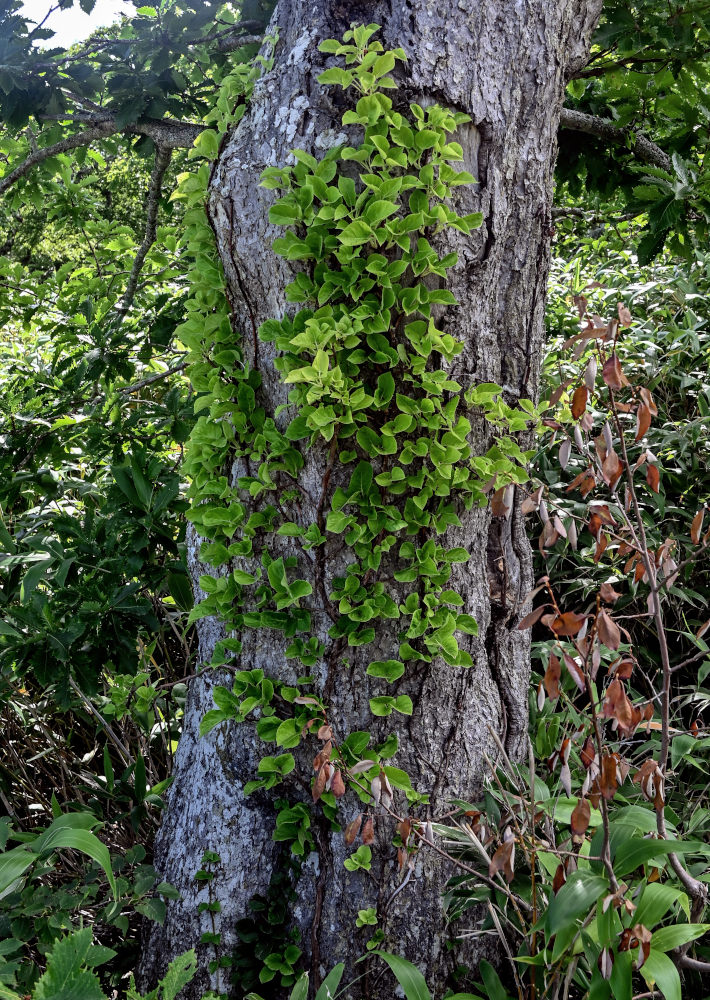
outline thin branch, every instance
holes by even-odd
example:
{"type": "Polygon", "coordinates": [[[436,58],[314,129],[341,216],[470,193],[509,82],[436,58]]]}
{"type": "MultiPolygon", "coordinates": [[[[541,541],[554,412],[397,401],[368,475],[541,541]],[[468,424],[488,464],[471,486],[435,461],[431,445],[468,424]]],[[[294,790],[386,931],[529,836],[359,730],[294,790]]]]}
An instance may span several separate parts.
{"type": "Polygon", "coordinates": [[[144,236],[136,254],[124,294],[118,305],[117,310],[121,316],[125,316],[132,304],[136,293],[138,282],[146,257],[156,238],[158,216],[162,184],[165,173],[169,165],[172,153],[171,149],[158,145],[146,199],[146,226],[144,236]]]}
{"type": "Polygon", "coordinates": [[[49,146],[37,149],[21,164],[0,180],[0,194],[2,194],[18,180],[27,174],[35,166],[49,158],[79,147],[89,145],[98,140],[106,138],[118,131],[114,123],[109,120],[105,120],[92,127],[49,146]]]}
{"type": "Polygon", "coordinates": [[[120,391],[119,395],[124,396],[130,395],[155,382],[185,369],[187,365],[184,362],[173,367],[161,372],[152,375],[120,391]]]}
{"type": "Polygon", "coordinates": [[[660,168],[669,172],[673,171],[670,157],[655,143],[642,134],[630,128],[622,128],[601,117],[584,113],[568,108],[562,108],[560,127],[596,136],[616,144],[627,145],[631,139],[630,152],[643,162],[660,168]]]}

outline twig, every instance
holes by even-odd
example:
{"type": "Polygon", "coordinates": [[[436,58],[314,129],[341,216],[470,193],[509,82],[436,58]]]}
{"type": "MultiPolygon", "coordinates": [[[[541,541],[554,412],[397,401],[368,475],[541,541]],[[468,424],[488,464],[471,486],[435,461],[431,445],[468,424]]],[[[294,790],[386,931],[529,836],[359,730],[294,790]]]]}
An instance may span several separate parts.
{"type": "Polygon", "coordinates": [[[183,370],[188,366],[184,362],[173,367],[161,372],[156,373],[120,391],[119,395],[124,396],[132,394],[155,382],[170,376],[183,370]]]}
{"type": "Polygon", "coordinates": [[[156,238],[158,216],[162,184],[165,173],[169,165],[172,153],[171,149],[164,146],[158,146],[156,151],[154,164],[146,199],[146,226],[144,236],[136,254],[124,294],[117,307],[117,312],[124,317],[132,305],[136,293],[138,281],[146,257],[156,238]]]}

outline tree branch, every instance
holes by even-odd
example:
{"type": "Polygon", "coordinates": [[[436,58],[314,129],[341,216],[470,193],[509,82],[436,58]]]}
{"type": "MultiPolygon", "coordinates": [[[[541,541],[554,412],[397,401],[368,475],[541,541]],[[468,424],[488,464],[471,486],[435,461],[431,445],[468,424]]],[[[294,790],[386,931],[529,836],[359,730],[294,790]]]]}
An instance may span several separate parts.
{"type": "Polygon", "coordinates": [[[191,148],[203,129],[202,125],[171,119],[156,120],[149,119],[132,123],[119,127],[113,117],[104,113],[78,111],[68,115],[42,116],[43,120],[54,121],[70,121],[90,126],[81,131],[47,147],[35,149],[23,162],[0,180],[0,196],[38,164],[49,158],[117,134],[138,135],[150,138],[160,150],[169,151],[176,148],[191,148]]]}
{"type": "Polygon", "coordinates": [[[164,176],[171,159],[172,149],[162,146],[157,146],[154,164],[146,199],[146,226],[144,236],[136,254],[124,294],[116,308],[121,317],[125,316],[132,304],[135,296],[139,277],[147,255],[156,238],[157,224],[161,189],[164,176]]]}
{"type": "Polygon", "coordinates": [[[185,122],[175,119],[144,119],[118,127],[112,114],[102,111],[92,111],[76,110],[71,112],[54,115],[41,115],[42,120],[53,121],[69,121],[90,126],[101,126],[112,129],[112,133],[121,133],[148,137],[158,146],[169,148],[190,148],[196,139],[204,129],[204,125],[185,122]]]}
{"type": "Polygon", "coordinates": [[[630,128],[621,128],[600,117],[563,107],[560,120],[560,127],[593,135],[613,143],[626,145],[630,138],[632,141],[631,152],[641,161],[670,172],[672,171],[672,165],[670,157],[657,145],[641,133],[636,132],[630,128]]]}
{"type": "Polygon", "coordinates": [[[187,363],[184,362],[160,372],[154,374],[120,391],[119,395],[126,396],[138,392],[147,386],[181,371],[187,367],[187,363]]]}
{"type": "Polygon", "coordinates": [[[27,174],[35,166],[49,158],[79,147],[89,145],[95,141],[108,137],[116,132],[117,128],[109,119],[76,134],[68,137],[50,146],[35,149],[26,160],[4,177],[0,179],[0,194],[2,194],[18,180],[27,174]]]}
{"type": "Polygon", "coordinates": [[[706,974],[710,972],[710,963],[696,959],[686,955],[682,955],[677,958],[677,963],[680,967],[700,972],[706,974]]]}

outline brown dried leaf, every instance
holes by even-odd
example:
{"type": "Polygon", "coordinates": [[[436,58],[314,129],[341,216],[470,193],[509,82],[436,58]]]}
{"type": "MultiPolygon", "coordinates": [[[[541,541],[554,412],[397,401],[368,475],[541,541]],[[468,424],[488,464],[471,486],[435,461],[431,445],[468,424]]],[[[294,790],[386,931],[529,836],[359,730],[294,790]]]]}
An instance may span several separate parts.
{"type": "Polygon", "coordinates": [[[356,764],[349,768],[349,773],[353,776],[364,773],[376,765],[375,761],[369,759],[365,759],[356,763],[356,764]]]}
{"type": "Polygon", "coordinates": [[[653,491],[657,493],[659,492],[660,474],[657,466],[650,464],[647,467],[647,472],[646,479],[647,483],[653,491]]]}
{"type": "Polygon", "coordinates": [[[412,827],[411,819],[408,817],[399,823],[398,823],[396,828],[405,847],[410,835],[412,827]]]}
{"type": "Polygon", "coordinates": [[[374,827],[372,818],[368,817],[362,829],[361,839],[363,844],[369,845],[373,843],[375,838],[374,833],[374,827]]]}
{"type": "Polygon", "coordinates": [[[609,542],[609,538],[606,533],[602,533],[600,536],[595,549],[594,558],[594,562],[597,563],[600,561],[601,557],[608,546],[609,542]]]}
{"type": "Polygon", "coordinates": [[[599,785],[602,796],[607,800],[612,800],[618,787],[617,774],[617,762],[614,755],[607,754],[602,759],[601,773],[599,781],[599,785]]]}
{"type": "Polygon", "coordinates": [[[323,764],[317,772],[312,788],[312,797],[314,802],[318,801],[324,791],[329,774],[329,765],[323,764]]]}
{"type": "Polygon", "coordinates": [[[336,769],[334,772],[331,783],[331,790],[336,798],[342,797],[345,793],[346,789],[340,770],[336,769]]]}
{"type": "Polygon", "coordinates": [[[559,684],[561,677],[561,665],[559,660],[555,655],[551,653],[549,659],[547,668],[544,676],[543,681],[548,698],[554,700],[560,696],[560,691],[559,684]]]}
{"type": "Polygon", "coordinates": [[[587,736],[580,752],[581,761],[585,769],[589,770],[595,758],[595,750],[593,741],[591,736],[587,736]]]}
{"type": "Polygon", "coordinates": [[[651,424],[651,414],[649,409],[644,403],[640,403],[637,409],[636,416],[636,430],[635,441],[638,442],[645,436],[649,429],[651,424]]]}
{"type": "Polygon", "coordinates": [[[574,519],[570,523],[568,530],[568,541],[571,548],[575,551],[577,550],[577,544],[578,540],[577,531],[576,525],[574,519]]]}
{"type": "Polygon", "coordinates": [[[596,478],[592,473],[588,473],[584,478],[580,487],[580,493],[584,499],[596,486],[596,478]]]}
{"type": "Polygon", "coordinates": [[[634,712],[633,707],[627,696],[623,686],[618,678],[614,678],[607,689],[601,712],[603,717],[616,719],[620,729],[627,732],[632,728],[634,720],[634,712]]]}
{"type": "Polygon", "coordinates": [[[558,636],[569,637],[577,635],[586,621],[586,616],[575,612],[567,612],[556,617],[551,625],[552,630],[558,636]]]}
{"type": "Polygon", "coordinates": [[[489,869],[489,878],[494,878],[497,873],[502,872],[508,883],[512,882],[514,875],[514,865],[515,843],[513,838],[504,842],[495,852],[490,862],[489,869]]]}
{"type": "Polygon", "coordinates": [[[600,596],[602,601],[606,603],[613,604],[620,598],[621,594],[617,592],[609,582],[604,582],[600,588],[600,596]]]}
{"type": "Polygon", "coordinates": [[[597,630],[601,641],[605,646],[613,651],[618,650],[621,640],[621,634],[619,628],[606,610],[601,609],[597,617],[597,630]]]}
{"type": "Polygon", "coordinates": [[[695,515],[692,521],[690,535],[691,535],[691,539],[694,545],[698,545],[700,541],[705,510],[703,506],[695,515]]]}
{"type": "Polygon", "coordinates": [[[591,809],[589,801],[584,798],[579,798],[576,806],[571,815],[571,829],[573,834],[580,837],[584,835],[589,826],[591,814],[591,809]]]}
{"type": "Polygon", "coordinates": [[[608,947],[604,947],[598,957],[597,963],[600,974],[604,980],[609,980],[612,974],[614,961],[614,957],[613,953],[608,947]]]}
{"type": "Polygon", "coordinates": [[[522,618],[517,628],[521,631],[531,628],[542,616],[546,609],[550,605],[546,604],[537,608],[527,615],[522,618]]]}
{"type": "Polygon", "coordinates": [[[344,840],[347,845],[351,845],[357,837],[359,833],[362,821],[362,815],[360,812],[346,827],[344,833],[344,840]]]}
{"type": "Polygon", "coordinates": [[[565,438],[560,447],[558,454],[558,459],[560,467],[563,471],[566,469],[571,453],[571,441],[569,438],[565,438]]]}
{"type": "Polygon", "coordinates": [[[580,691],[584,691],[586,687],[584,675],[581,668],[576,662],[568,653],[563,651],[563,659],[565,664],[576,685],[580,691]]]}
{"type": "Polygon", "coordinates": [[[564,865],[560,863],[557,868],[554,874],[552,886],[555,896],[566,882],[566,875],[564,865]]]}
{"type": "Polygon", "coordinates": [[[651,393],[649,389],[643,386],[640,390],[640,394],[643,401],[649,410],[652,416],[656,416],[658,413],[657,407],[654,401],[651,393]]]}
{"type": "Polygon", "coordinates": [[[623,471],[623,464],[616,451],[612,449],[607,455],[602,464],[602,469],[604,480],[611,489],[614,489],[623,471]]]}
{"type": "Polygon", "coordinates": [[[627,306],[620,301],[617,305],[619,320],[622,326],[629,327],[632,322],[631,314],[627,306]]]}
{"type": "Polygon", "coordinates": [[[541,485],[529,496],[522,501],[521,510],[523,514],[528,514],[537,510],[539,506],[543,491],[543,486],[541,485]]]}
{"type": "Polygon", "coordinates": [[[574,419],[579,419],[586,410],[588,395],[588,391],[586,386],[580,386],[574,392],[571,404],[571,411],[574,419]]]}
{"type": "Polygon", "coordinates": [[[605,384],[612,390],[621,390],[628,381],[623,374],[617,354],[613,352],[604,364],[602,374],[605,384]]]}
{"type": "Polygon", "coordinates": [[[663,775],[657,762],[649,757],[641,766],[632,780],[640,785],[643,794],[649,801],[653,801],[655,810],[660,811],[664,806],[663,790],[664,784],[663,775]]]}
{"type": "Polygon", "coordinates": [[[494,517],[508,518],[512,510],[514,494],[514,488],[511,484],[497,490],[493,495],[491,499],[491,511],[494,517]]]}

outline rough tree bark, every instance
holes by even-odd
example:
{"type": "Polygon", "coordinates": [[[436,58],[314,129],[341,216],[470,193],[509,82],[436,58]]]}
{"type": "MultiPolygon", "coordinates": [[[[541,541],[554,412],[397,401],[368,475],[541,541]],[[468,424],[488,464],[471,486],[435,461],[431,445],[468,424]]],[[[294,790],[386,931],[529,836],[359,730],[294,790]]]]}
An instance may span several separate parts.
{"type": "MultiPolygon", "coordinates": [[[[272,413],[287,399],[273,366],[273,345],[256,343],[258,324],[289,309],[282,290],[291,278],[288,264],[269,249],[276,232],[266,219],[274,194],[257,186],[263,168],[284,163],[295,146],[319,154],[341,142],[342,92],[315,82],[325,63],[317,45],[323,38],[340,37],[352,21],[381,23],[386,48],[403,47],[409,57],[395,99],[440,104],[468,113],[473,121],[456,135],[477,185],[460,191],[459,212],[482,211],[484,226],[467,239],[453,230],[446,235],[446,249],[460,253],[447,283],[462,306],[447,311],[440,323],[467,345],[451,366],[452,376],[465,386],[491,380],[505,387],[508,400],[536,396],[550,243],[552,190],[558,126],[566,79],[585,62],[590,35],[600,11],[601,0],[348,0],[280,0],[273,18],[279,32],[275,68],[258,83],[248,111],[224,149],[214,174],[209,208],[249,364],[258,366],[263,378],[262,404],[272,413]]],[[[380,731],[398,730],[401,746],[394,763],[408,772],[415,787],[431,792],[432,814],[441,814],[453,797],[473,798],[485,773],[484,754],[498,755],[492,732],[498,733],[512,757],[526,748],[529,654],[527,634],[516,631],[523,598],[531,584],[531,557],[517,504],[510,520],[494,519],[487,509],[461,513],[463,528],[449,531],[444,546],[464,545],[472,554],[469,563],[456,565],[453,583],[479,624],[479,639],[460,636],[475,661],[472,669],[452,668],[440,663],[409,671],[387,692],[412,696],[414,716],[389,716],[380,731]]],[[[226,678],[207,675],[192,682],[167,810],[156,846],[156,863],[163,876],[181,889],[183,899],[170,904],[165,925],[152,931],[143,955],[143,979],[151,980],[171,956],[194,944],[209,922],[196,909],[204,894],[193,881],[203,849],[217,850],[223,861],[214,889],[222,905],[221,929],[227,949],[235,941],[234,926],[255,893],[264,893],[279,862],[280,847],[271,840],[275,815],[271,796],[260,793],[245,799],[242,790],[264,752],[251,725],[224,726],[199,739],[199,720],[212,704],[211,689],[226,678]]],[[[354,928],[358,908],[377,906],[386,931],[386,947],[415,961],[438,992],[452,969],[439,893],[451,872],[432,854],[421,851],[414,876],[388,907],[399,878],[391,845],[392,823],[385,815],[376,817],[375,880],[344,870],[344,839],[315,818],[316,850],[303,867],[293,911],[313,985],[340,959],[350,964],[364,949],[365,933],[354,928]]],[[[381,629],[375,648],[346,650],[327,639],[328,618],[315,621],[328,648],[318,674],[336,732],[373,728],[367,698],[384,691],[363,670],[371,659],[397,657],[396,628],[381,629]]],[[[284,657],[285,639],[274,633],[245,633],[242,664],[292,682],[299,671],[284,657]]],[[[316,447],[305,455],[304,502],[287,516],[305,525],[320,519],[328,449],[316,447]]],[[[299,555],[299,576],[313,581],[314,594],[326,603],[331,575],[343,570],[338,539],[312,562],[285,538],[280,554],[299,555]]],[[[390,997],[392,981],[371,976],[358,983],[351,996],[390,997]]],[[[200,621],[200,660],[208,661],[220,631],[216,622],[200,621]]],[[[290,797],[307,799],[308,757],[299,757],[304,785],[286,789],[290,797]]],[[[481,453],[490,443],[486,429],[475,423],[471,445],[481,453]]],[[[351,474],[335,464],[327,486],[328,495],[351,474]]],[[[192,574],[198,579],[197,538],[191,545],[192,574]]],[[[346,820],[360,808],[344,799],[346,820]]],[[[476,959],[470,947],[456,958],[476,959]]]]}

